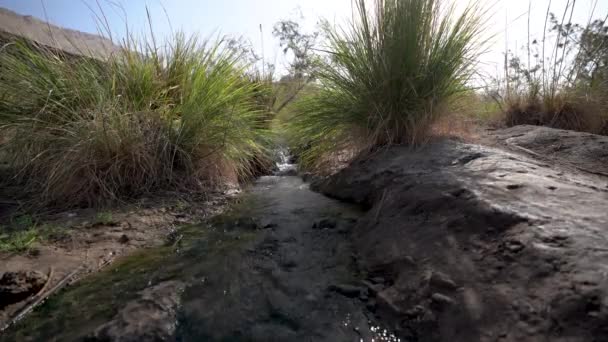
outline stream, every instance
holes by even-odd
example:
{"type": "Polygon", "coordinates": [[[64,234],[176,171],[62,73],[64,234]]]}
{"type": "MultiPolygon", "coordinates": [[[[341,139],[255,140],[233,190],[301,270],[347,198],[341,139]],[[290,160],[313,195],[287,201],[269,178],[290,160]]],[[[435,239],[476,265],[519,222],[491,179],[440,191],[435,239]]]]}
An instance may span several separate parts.
{"type": "Polygon", "coordinates": [[[5,341],[26,340],[153,341],[167,339],[184,341],[401,341],[376,324],[371,313],[367,289],[359,282],[364,276],[357,271],[356,255],[349,240],[349,232],[362,213],[358,208],[326,197],[310,190],[308,185],[296,176],[285,176],[296,167],[288,163],[287,155],[283,152],[277,175],[261,177],[243,193],[237,203],[225,213],[200,225],[183,228],[180,232],[184,238],[171,245],[143,251],[119,261],[109,269],[89,277],[50,299],[25,320],[9,330],[0,340],[5,341]],[[173,284],[163,290],[142,295],[151,288],[163,288],[164,284],[173,284]],[[173,301],[181,303],[172,308],[173,301]]]}

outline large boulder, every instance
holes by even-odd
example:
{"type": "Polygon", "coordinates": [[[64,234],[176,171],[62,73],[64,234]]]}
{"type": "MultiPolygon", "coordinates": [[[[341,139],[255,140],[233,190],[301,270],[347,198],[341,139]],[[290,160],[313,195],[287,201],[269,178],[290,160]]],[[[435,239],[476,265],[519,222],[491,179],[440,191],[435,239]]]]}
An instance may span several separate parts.
{"type": "Polygon", "coordinates": [[[314,184],[314,188],[330,196],[362,204],[370,210],[357,225],[353,236],[360,266],[370,277],[382,277],[389,285],[377,294],[378,314],[393,320],[403,337],[418,341],[608,341],[608,212],[608,178],[580,171],[526,155],[492,148],[446,140],[415,149],[394,147],[357,162],[330,178],[314,184]]]}

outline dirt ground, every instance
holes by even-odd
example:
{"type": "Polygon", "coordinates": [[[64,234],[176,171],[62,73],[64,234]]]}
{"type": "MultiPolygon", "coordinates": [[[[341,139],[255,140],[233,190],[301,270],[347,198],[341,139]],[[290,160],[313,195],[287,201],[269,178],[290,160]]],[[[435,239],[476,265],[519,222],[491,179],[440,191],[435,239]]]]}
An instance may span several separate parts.
{"type": "MultiPolygon", "coordinates": [[[[27,251],[16,253],[0,252],[0,279],[6,272],[29,271],[37,271],[51,276],[45,289],[49,289],[68,277],[70,283],[90,274],[99,271],[120,257],[141,249],[172,243],[179,238],[179,228],[189,224],[199,223],[207,217],[220,213],[231,199],[239,193],[238,189],[224,192],[218,192],[203,196],[170,193],[142,199],[137,203],[118,209],[103,211],[89,209],[75,210],[43,216],[38,224],[53,227],[46,239],[38,238],[27,251]]],[[[29,299],[8,306],[0,311],[0,329],[21,309],[28,303],[29,299]]],[[[5,204],[5,212],[10,213],[10,208],[5,204]]],[[[9,220],[5,215],[4,220],[9,220]]]]}
{"type": "Polygon", "coordinates": [[[334,176],[313,186],[329,196],[365,205],[369,210],[354,229],[353,238],[360,267],[367,272],[368,284],[378,304],[377,315],[391,322],[399,337],[414,341],[608,341],[608,200],[608,178],[605,174],[608,137],[529,126],[523,126],[490,132],[484,138],[491,147],[446,140],[435,142],[417,150],[395,147],[378,153],[368,160],[354,163],[334,176]]]}

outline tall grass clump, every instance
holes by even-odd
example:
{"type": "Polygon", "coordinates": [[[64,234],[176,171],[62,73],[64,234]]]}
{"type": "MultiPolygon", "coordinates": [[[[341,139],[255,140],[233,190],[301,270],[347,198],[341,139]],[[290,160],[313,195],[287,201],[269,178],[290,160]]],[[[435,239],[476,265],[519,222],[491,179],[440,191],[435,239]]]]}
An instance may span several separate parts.
{"type": "Polygon", "coordinates": [[[358,152],[379,146],[395,144],[415,144],[424,140],[431,124],[442,114],[447,103],[464,90],[474,71],[475,63],[483,45],[481,29],[483,25],[480,11],[475,7],[469,6],[457,15],[454,6],[442,6],[440,0],[376,0],[372,9],[368,8],[365,0],[357,0],[356,5],[358,16],[345,26],[336,28],[326,25],[328,58],[319,66],[316,74],[318,86],[314,94],[299,102],[296,115],[289,126],[306,164],[312,165],[321,161],[330,153],[347,149],[354,149],[358,152]]]}
{"type": "Polygon", "coordinates": [[[234,182],[252,173],[256,159],[265,156],[268,143],[266,117],[255,100],[258,84],[247,79],[240,55],[226,46],[223,40],[203,42],[178,34],[163,45],[129,39],[108,60],[69,55],[59,51],[22,41],[16,41],[0,52],[0,129],[8,138],[4,148],[17,179],[44,204],[69,205],[100,205],[164,188],[182,188],[190,190],[204,190],[229,181],[234,182]]]}
{"type": "Polygon", "coordinates": [[[562,12],[554,15],[547,7],[543,36],[535,39],[530,37],[524,49],[524,56],[508,51],[505,60],[503,85],[496,86],[494,91],[503,107],[506,125],[531,124],[603,134],[608,134],[608,28],[606,18],[591,20],[585,25],[578,24],[571,22],[576,2],[568,3],[562,12]]]}

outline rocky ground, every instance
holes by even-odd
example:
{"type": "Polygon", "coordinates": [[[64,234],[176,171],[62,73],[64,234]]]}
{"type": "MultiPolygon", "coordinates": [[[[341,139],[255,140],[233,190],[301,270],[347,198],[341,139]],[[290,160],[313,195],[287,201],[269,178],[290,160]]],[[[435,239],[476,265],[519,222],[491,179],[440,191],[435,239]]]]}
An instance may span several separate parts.
{"type": "Polygon", "coordinates": [[[330,178],[314,184],[317,189],[332,197],[365,205],[369,210],[354,228],[353,237],[359,265],[369,279],[383,279],[382,285],[366,282],[378,301],[378,315],[391,322],[398,335],[412,341],[608,341],[608,260],[608,178],[602,175],[607,165],[608,137],[527,126],[492,132],[494,144],[500,148],[466,144],[451,140],[435,142],[417,150],[396,147],[376,153],[370,159],[357,162],[330,178]]]}

